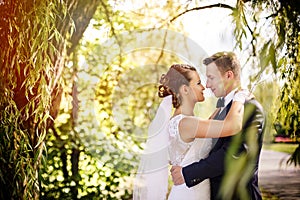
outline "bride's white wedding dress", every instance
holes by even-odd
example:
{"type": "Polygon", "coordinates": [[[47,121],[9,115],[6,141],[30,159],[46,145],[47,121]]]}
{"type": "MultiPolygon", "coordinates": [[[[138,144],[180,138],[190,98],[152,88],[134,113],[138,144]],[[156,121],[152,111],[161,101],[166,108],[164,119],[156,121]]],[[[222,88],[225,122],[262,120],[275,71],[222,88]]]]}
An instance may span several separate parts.
{"type": "MultiPolygon", "coordinates": [[[[172,165],[179,165],[183,167],[188,165],[194,162],[196,162],[203,158],[207,157],[211,149],[212,139],[208,138],[204,139],[196,138],[193,142],[187,143],[182,140],[179,133],[178,126],[180,121],[185,115],[177,115],[170,120],[168,126],[169,140],[170,142],[168,147],[170,163],[172,165]]],[[[174,184],[168,197],[169,200],[179,200],[183,199],[196,200],[210,200],[210,184],[208,179],[207,179],[193,187],[189,188],[184,184],[176,186],[174,184]]]]}
{"type": "Polygon", "coordinates": [[[183,199],[196,200],[210,200],[210,184],[208,179],[195,186],[189,188],[184,184],[176,186],[174,184],[167,197],[168,191],[168,181],[170,165],[176,165],[185,166],[198,161],[202,158],[207,157],[211,149],[212,142],[212,138],[196,138],[193,142],[187,143],[181,140],[178,128],[179,122],[185,115],[178,115],[172,118],[172,95],[164,98],[158,109],[156,114],[148,129],[148,136],[143,154],[141,156],[138,170],[134,180],[133,199],[136,200],[164,200],[167,198],[170,200],[179,200],[183,199]]]}

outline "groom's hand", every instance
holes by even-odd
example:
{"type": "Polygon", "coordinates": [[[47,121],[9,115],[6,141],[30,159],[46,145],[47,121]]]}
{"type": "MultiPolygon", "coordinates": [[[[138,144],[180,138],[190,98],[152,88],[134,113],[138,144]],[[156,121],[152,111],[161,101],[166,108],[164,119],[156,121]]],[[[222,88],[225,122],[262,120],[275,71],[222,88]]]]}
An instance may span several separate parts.
{"type": "Polygon", "coordinates": [[[170,170],[172,177],[172,178],[174,185],[180,185],[184,183],[185,183],[184,176],[183,178],[182,171],[182,167],[180,166],[172,166],[171,170],[170,170]]]}

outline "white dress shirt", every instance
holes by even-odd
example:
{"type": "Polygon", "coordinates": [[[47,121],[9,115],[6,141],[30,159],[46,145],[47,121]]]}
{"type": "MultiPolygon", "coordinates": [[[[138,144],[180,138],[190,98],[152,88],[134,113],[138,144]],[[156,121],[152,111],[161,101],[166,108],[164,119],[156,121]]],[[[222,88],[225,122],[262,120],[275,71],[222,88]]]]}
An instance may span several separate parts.
{"type": "Polygon", "coordinates": [[[224,97],[224,107],[221,107],[221,109],[219,113],[221,113],[226,106],[231,102],[234,96],[234,95],[238,88],[237,88],[233,90],[228,94],[224,97]]]}

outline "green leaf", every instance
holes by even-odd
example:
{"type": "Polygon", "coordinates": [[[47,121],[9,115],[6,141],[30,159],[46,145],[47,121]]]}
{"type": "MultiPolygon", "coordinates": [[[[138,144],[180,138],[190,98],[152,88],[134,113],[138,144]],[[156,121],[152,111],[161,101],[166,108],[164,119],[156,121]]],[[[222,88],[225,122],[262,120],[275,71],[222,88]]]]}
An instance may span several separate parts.
{"type": "Polygon", "coordinates": [[[277,67],[278,69],[276,58],[276,51],[275,47],[273,43],[271,43],[269,49],[269,58],[272,65],[272,67],[274,71],[275,75],[277,72],[277,67]]]}

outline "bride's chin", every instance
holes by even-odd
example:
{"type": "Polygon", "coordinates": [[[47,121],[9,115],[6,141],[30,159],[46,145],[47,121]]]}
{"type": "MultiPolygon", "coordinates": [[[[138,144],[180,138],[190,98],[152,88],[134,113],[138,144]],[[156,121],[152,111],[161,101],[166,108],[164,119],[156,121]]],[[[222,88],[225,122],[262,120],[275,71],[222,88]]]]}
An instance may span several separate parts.
{"type": "Polygon", "coordinates": [[[205,97],[201,98],[198,102],[204,102],[205,101],[205,97]]]}

